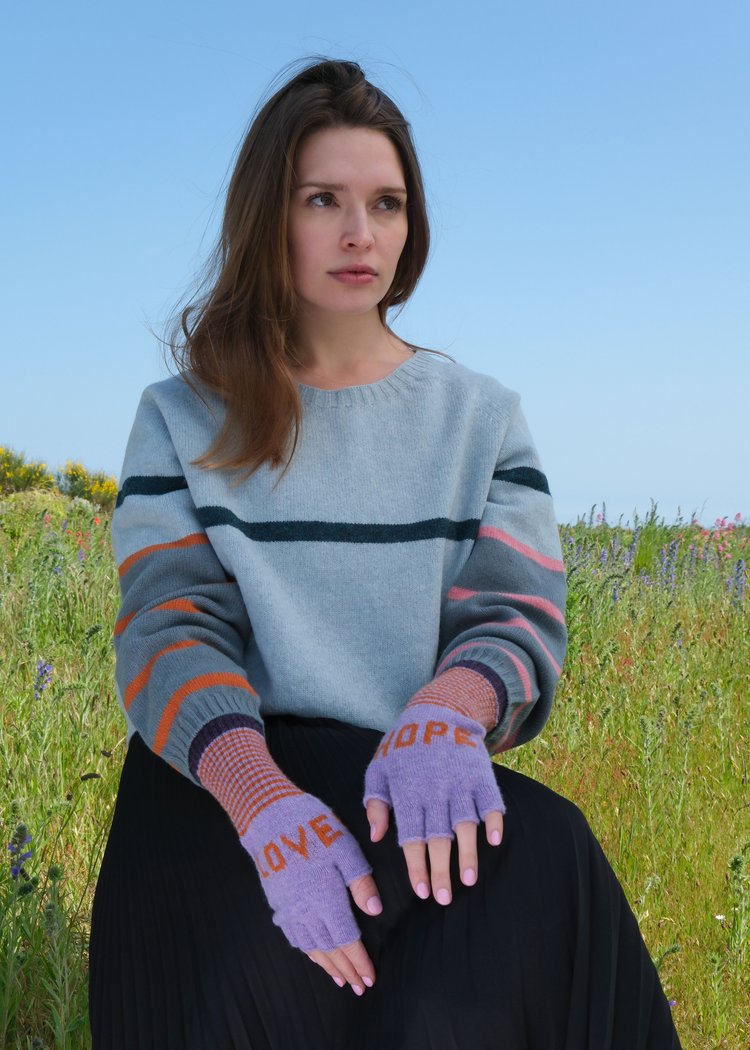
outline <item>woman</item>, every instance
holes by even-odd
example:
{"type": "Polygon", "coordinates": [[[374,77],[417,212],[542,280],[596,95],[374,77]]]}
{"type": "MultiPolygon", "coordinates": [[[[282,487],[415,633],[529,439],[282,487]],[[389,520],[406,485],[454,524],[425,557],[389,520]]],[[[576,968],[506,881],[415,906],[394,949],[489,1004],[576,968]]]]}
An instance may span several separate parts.
{"type": "Polygon", "coordinates": [[[581,1048],[678,1046],[666,1000],[621,889],[577,808],[542,786],[493,764],[490,756],[537,735],[547,718],[564,653],[565,580],[550,494],[515,393],[441,355],[407,345],[387,326],[387,311],[411,295],[427,259],[429,236],[421,174],[406,120],[353,62],[322,60],[303,68],[260,109],[243,144],[229,187],[215,275],[203,300],[182,314],[181,374],[145,390],[128,444],[112,531],[123,601],[115,630],[118,691],[129,725],[129,746],[94,904],[91,943],[91,1024],[95,1047],[197,1048],[581,1048]]]}

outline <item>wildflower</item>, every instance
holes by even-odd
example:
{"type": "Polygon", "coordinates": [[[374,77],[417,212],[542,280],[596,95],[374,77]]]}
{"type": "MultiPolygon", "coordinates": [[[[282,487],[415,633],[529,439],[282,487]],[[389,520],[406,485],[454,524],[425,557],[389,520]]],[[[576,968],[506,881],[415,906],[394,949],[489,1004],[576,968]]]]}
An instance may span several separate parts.
{"type": "Polygon", "coordinates": [[[671,999],[667,1001],[670,1008],[671,1009],[675,1009],[673,1008],[677,1005],[676,1000],[672,999],[671,999]]]}
{"type": "Polygon", "coordinates": [[[28,832],[27,826],[21,823],[16,828],[9,844],[8,849],[11,855],[11,875],[15,880],[21,875],[28,877],[23,869],[25,862],[33,855],[33,850],[29,849],[24,851],[23,847],[31,843],[32,837],[28,832]]]}
{"type": "Polygon", "coordinates": [[[44,691],[51,682],[53,670],[53,666],[41,659],[37,664],[36,671],[36,678],[34,686],[34,693],[35,699],[39,699],[44,691]]]}
{"type": "Polygon", "coordinates": [[[83,549],[79,547],[77,554],[77,559],[79,563],[83,563],[85,559],[85,553],[83,549]]]}
{"type": "Polygon", "coordinates": [[[732,596],[732,605],[736,608],[740,608],[744,600],[746,588],[746,564],[744,559],[741,558],[737,560],[734,574],[727,579],[727,590],[732,596]]]}
{"type": "Polygon", "coordinates": [[[723,922],[726,918],[726,914],[715,914],[714,917],[717,921],[723,922]]]}

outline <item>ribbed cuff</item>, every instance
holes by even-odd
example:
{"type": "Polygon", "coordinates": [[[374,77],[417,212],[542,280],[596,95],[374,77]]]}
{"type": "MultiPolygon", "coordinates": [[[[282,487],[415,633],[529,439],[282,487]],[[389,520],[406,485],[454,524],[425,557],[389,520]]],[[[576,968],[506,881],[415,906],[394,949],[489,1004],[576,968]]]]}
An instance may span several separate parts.
{"type": "Polygon", "coordinates": [[[480,663],[468,660],[456,662],[417,692],[410,700],[407,707],[428,703],[446,707],[479,723],[488,731],[494,728],[502,717],[507,699],[504,684],[493,670],[480,663]]]}
{"type": "Polygon", "coordinates": [[[254,720],[240,716],[222,716],[209,723],[198,735],[191,750],[191,770],[196,778],[219,802],[228,814],[240,836],[244,835],[258,814],[272,804],[284,798],[304,794],[281,771],[269,753],[259,723],[251,724],[254,720]],[[202,733],[206,742],[198,741],[202,733]],[[224,727],[215,723],[227,723],[224,727]]]}

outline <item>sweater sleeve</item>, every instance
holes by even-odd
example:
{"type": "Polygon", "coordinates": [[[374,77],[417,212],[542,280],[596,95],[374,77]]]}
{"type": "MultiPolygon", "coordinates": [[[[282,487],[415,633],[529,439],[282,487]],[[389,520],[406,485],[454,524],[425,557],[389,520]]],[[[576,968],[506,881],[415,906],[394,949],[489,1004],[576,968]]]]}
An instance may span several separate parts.
{"type": "Polygon", "coordinates": [[[200,785],[199,769],[202,756],[212,742],[250,728],[262,733],[259,697],[245,675],[243,656],[252,630],[238,585],[225,570],[200,523],[169,429],[149,388],[143,394],[127,446],[118,497],[112,523],[112,543],[119,574],[121,605],[115,628],[116,677],[119,697],[129,721],[149,747],[187,777],[200,785]]]}
{"type": "Polygon", "coordinates": [[[486,698],[495,700],[497,716],[484,741],[491,755],[525,742],[541,731],[550,711],[565,652],[567,637],[565,622],[566,583],[559,535],[549,488],[520,406],[517,401],[498,456],[473,548],[446,596],[441,620],[440,651],[434,682],[449,669],[462,668],[468,689],[484,679],[486,698]]]}

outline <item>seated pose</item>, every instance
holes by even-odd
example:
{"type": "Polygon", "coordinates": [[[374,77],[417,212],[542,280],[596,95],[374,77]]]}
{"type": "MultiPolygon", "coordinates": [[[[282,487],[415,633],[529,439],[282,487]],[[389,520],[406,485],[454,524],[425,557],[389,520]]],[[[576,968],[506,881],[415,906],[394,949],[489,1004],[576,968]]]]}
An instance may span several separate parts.
{"type": "Polygon", "coordinates": [[[90,1014],[94,1050],[667,1050],[679,1047],[668,1004],[623,892],[579,809],[547,788],[492,761],[492,756],[534,737],[547,720],[565,652],[565,574],[549,488],[515,392],[438,352],[407,344],[387,325],[388,309],[406,302],[421,276],[430,248],[424,189],[409,123],[355,62],[315,59],[296,73],[259,109],[241,148],[230,183],[211,286],[183,312],[172,341],[179,373],[144,390],[128,444],[111,532],[123,597],[115,633],[118,694],[128,723],[128,748],[92,911],[90,1014]]]}

